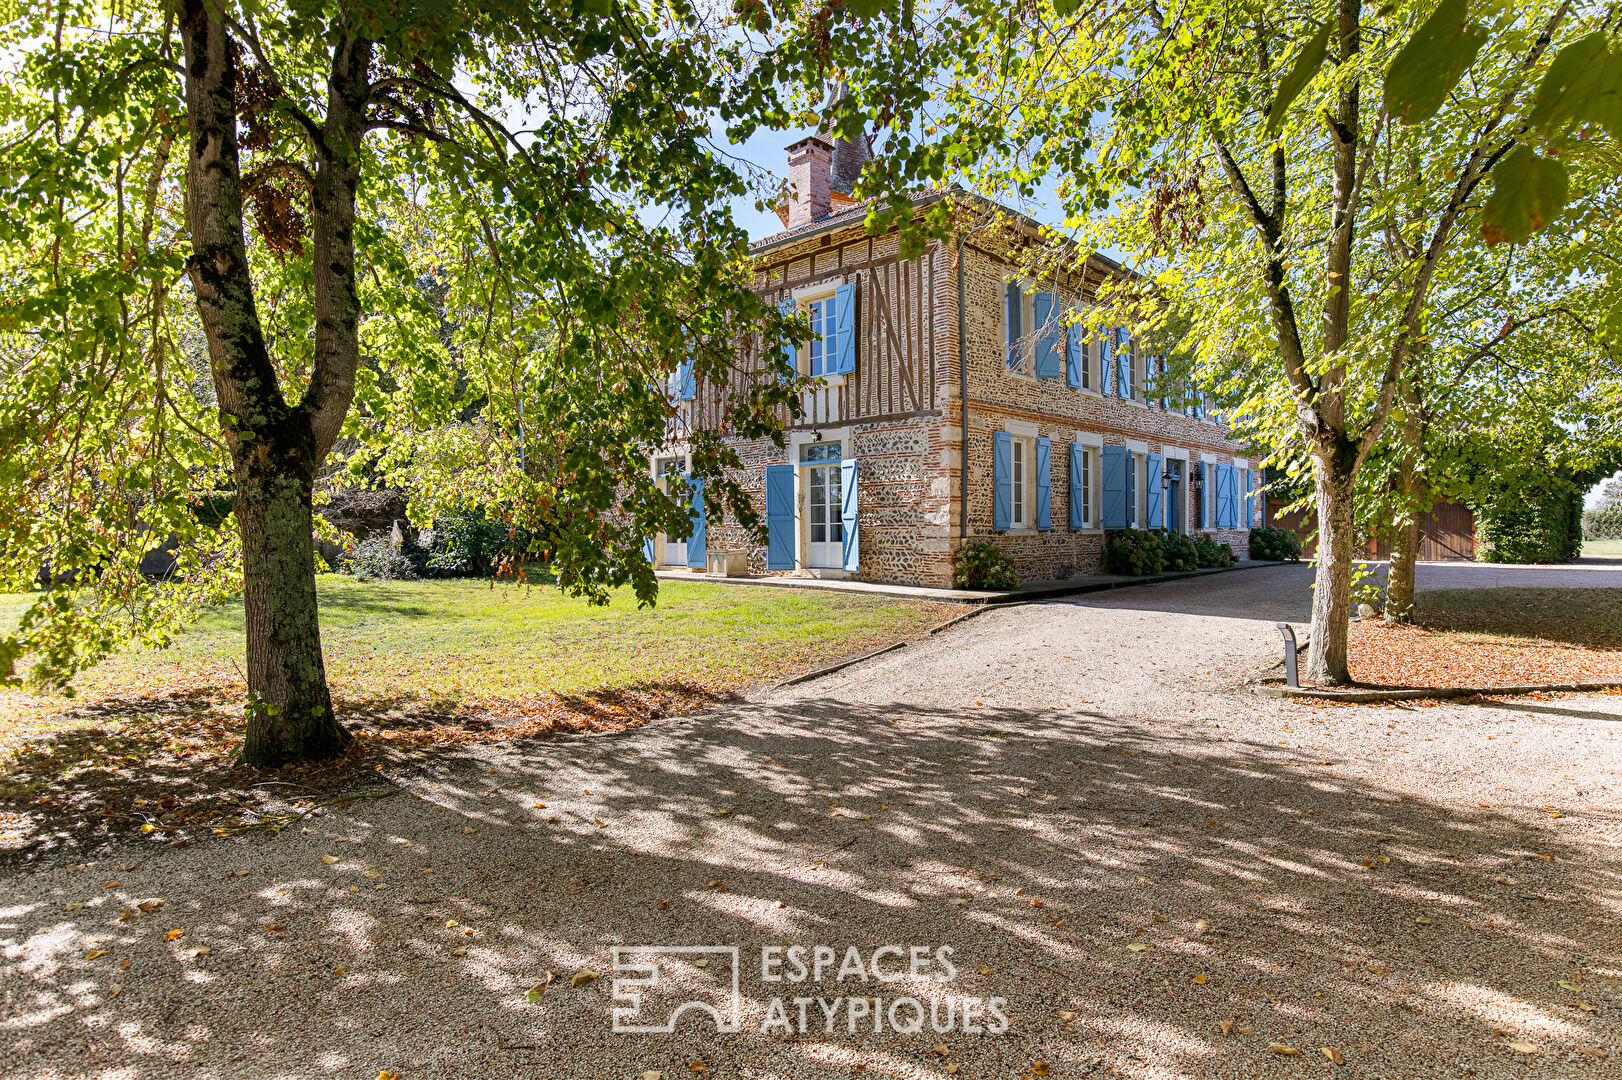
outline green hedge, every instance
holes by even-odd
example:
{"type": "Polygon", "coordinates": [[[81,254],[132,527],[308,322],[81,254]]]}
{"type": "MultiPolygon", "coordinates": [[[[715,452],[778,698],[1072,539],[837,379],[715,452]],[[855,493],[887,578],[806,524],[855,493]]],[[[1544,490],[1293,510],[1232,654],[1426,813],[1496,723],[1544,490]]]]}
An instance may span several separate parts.
{"type": "Polygon", "coordinates": [[[1473,507],[1476,523],[1476,561],[1481,562],[1514,563],[1553,563],[1569,561],[1579,554],[1582,537],[1582,499],[1579,493],[1559,491],[1530,494],[1502,493],[1489,502],[1473,507]]]}
{"type": "Polygon", "coordinates": [[[977,542],[964,546],[953,557],[953,586],[961,589],[1008,590],[1019,587],[1015,564],[1009,556],[991,543],[977,542]]]}

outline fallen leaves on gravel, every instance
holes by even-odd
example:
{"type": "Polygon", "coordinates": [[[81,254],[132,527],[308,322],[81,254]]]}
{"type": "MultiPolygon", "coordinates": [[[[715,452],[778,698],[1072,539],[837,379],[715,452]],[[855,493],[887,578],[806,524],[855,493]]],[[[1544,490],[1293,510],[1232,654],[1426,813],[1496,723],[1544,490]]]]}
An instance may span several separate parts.
{"type": "Polygon", "coordinates": [[[583,968],[574,973],[570,981],[571,987],[578,987],[586,984],[598,978],[600,974],[588,968],[583,968]]]}
{"type": "Polygon", "coordinates": [[[1300,1054],[1299,1050],[1287,1044],[1274,1041],[1276,1042],[1270,1042],[1268,1048],[1272,1053],[1283,1056],[1295,1056],[1300,1054]]]}
{"type": "Polygon", "coordinates": [[[1537,1045],[1521,1040],[1517,1040],[1507,1043],[1508,1048],[1518,1053],[1527,1054],[1537,1053],[1538,1049],[1537,1045]]]}
{"type": "Polygon", "coordinates": [[[1331,1047],[1321,1047],[1321,1052],[1335,1065],[1340,1066],[1345,1064],[1345,1059],[1339,1050],[1331,1047]]]}

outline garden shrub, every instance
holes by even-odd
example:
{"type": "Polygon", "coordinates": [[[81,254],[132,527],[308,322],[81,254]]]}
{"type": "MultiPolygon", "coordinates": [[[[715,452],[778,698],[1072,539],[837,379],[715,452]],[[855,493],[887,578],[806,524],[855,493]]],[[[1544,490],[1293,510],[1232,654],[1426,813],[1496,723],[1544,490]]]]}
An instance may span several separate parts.
{"type": "Polygon", "coordinates": [[[1218,543],[1209,533],[1200,533],[1195,541],[1199,566],[1203,568],[1214,567],[1218,568],[1232,566],[1235,561],[1233,553],[1229,545],[1218,543]]]}
{"type": "Polygon", "coordinates": [[[418,568],[413,561],[394,547],[387,535],[377,535],[358,542],[343,559],[346,570],[359,581],[412,579],[418,576],[418,568]]]}
{"type": "Polygon", "coordinates": [[[1165,567],[1166,551],[1158,532],[1127,528],[1107,531],[1105,535],[1104,556],[1105,571],[1109,573],[1138,576],[1159,573],[1165,567]]]}
{"type": "Polygon", "coordinates": [[[1198,552],[1193,539],[1181,534],[1167,531],[1162,533],[1165,569],[1172,571],[1191,571],[1198,567],[1198,552]]]}
{"type": "Polygon", "coordinates": [[[1254,559],[1296,562],[1300,560],[1302,550],[1299,538],[1293,530],[1267,527],[1251,529],[1249,535],[1250,558],[1254,559]]]}
{"type": "Polygon", "coordinates": [[[423,530],[419,537],[419,545],[426,555],[424,563],[426,571],[433,576],[483,576],[504,559],[521,555],[528,546],[528,535],[520,531],[516,534],[506,523],[488,519],[480,507],[437,519],[432,530],[423,530]]]}
{"type": "Polygon", "coordinates": [[[1014,562],[1008,555],[991,543],[983,541],[969,544],[959,549],[953,559],[953,587],[964,589],[999,590],[1015,589],[1019,584],[1014,562]]]}

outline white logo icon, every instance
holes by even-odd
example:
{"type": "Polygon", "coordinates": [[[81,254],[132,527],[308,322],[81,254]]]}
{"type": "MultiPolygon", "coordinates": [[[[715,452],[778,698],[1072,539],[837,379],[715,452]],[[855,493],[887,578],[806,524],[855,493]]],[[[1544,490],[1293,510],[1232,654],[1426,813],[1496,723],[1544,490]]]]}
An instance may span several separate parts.
{"type": "MultiPolygon", "coordinates": [[[[613,967],[616,972],[627,972],[642,976],[634,978],[615,978],[611,986],[616,1004],[612,1016],[612,1029],[614,1033],[635,1034],[673,1033],[680,1017],[690,1009],[708,1013],[714,1019],[718,1034],[732,1034],[740,1031],[742,1002],[740,984],[739,950],[737,946],[626,946],[613,949],[613,967]],[[720,1010],[708,1001],[688,1000],[675,1007],[661,1024],[646,1023],[641,1013],[643,990],[656,990],[660,984],[659,959],[662,955],[696,959],[725,957],[730,967],[730,997],[728,1007],[720,1010]]],[[[719,979],[723,973],[712,971],[719,979]]]]}

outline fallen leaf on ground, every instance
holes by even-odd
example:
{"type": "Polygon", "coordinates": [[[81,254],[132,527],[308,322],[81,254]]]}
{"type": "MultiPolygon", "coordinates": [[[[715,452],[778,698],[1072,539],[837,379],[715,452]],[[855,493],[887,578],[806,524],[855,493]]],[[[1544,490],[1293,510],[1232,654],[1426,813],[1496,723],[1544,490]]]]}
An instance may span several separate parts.
{"type": "Polygon", "coordinates": [[[166,940],[171,941],[178,939],[185,932],[181,929],[172,929],[166,933],[166,940]]]}
{"type": "Polygon", "coordinates": [[[1147,949],[1149,945],[1139,942],[1132,942],[1127,945],[1126,948],[1131,951],[1142,951],[1147,949]]]}
{"type": "Polygon", "coordinates": [[[211,953],[211,947],[207,946],[200,946],[192,951],[193,957],[207,955],[211,953]]]}
{"type": "Polygon", "coordinates": [[[1346,1064],[1344,1057],[1337,1049],[1330,1047],[1322,1047],[1321,1052],[1333,1063],[1338,1066],[1346,1064]]]}
{"type": "Polygon", "coordinates": [[[1294,1056],[1299,1054],[1299,1050],[1287,1044],[1276,1042],[1271,1042],[1267,1048],[1275,1054],[1286,1056],[1294,1056]]]}
{"type": "Polygon", "coordinates": [[[1208,982],[1207,976],[1202,973],[1198,973],[1193,977],[1192,982],[1196,984],[1203,985],[1208,982]]]}
{"type": "Polygon", "coordinates": [[[237,877],[242,877],[247,875],[250,872],[246,870],[232,870],[232,876],[237,877]]]}
{"type": "Polygon", "coordinates": [[[328,865],[336,864],[340,861],[338,857],[331,855],[323,855],[321,860],[328,865]]]}
{"type": "Polygon", "coordinates": [[[107,950],[96,950],[88,953],[85,958],[89,960],[95,959],[101,956],[107,955],[107,950]]]}
{"type": "Polygon", "coordinates": [[[537,1004],[542,1001],[544,994],[544,986],[539,985],[530,988],[526,994],[526,999],[529,1004],[537,1004]]]}
{"type": "Polygon", "coordinates": [[[1223,1036],[1229,1035],[1233,1029],[1235,1021],[1229,1019],[1219,1020],[1219,1027],[1223,1036]]]}
{"type": "Polygon", "coordinates": [[[1516,1040],[1508,1043],[1508,1048],[1518,1053],[1529,1054],[1535,1053],[1538,1049],[1537,1045],[1521,1040],[1516,1040]]]}
{"type": "Polygon", "coordinates": [[[143,912],[150,912],[156,910],[164,904],[164,900],[160,899],[150,899],[137,902],[136,907],[143,912]]]}
{"type": "Polygon", "coordinates": [[[1031,1071],[1036,1076],[1047,1076],[1049,1073],[1049,1067],[1046,1062],[1038,1061],[1032,1064],[1031,1071]]]}
{"type": "Polygon", "coordinates": [[[1564,980],[1560,980],[1556,984],[1562,988],[1573,991],[1581,991],[1583,988],[1579,985],[1570,981],[1564,980]]]}
{"type": "Polygon", "coordinates": [[[571,987],[579,987],[599,977],[598,973],[590,969],[583,968],[575,972],[571,978],[571,987]]]}

